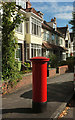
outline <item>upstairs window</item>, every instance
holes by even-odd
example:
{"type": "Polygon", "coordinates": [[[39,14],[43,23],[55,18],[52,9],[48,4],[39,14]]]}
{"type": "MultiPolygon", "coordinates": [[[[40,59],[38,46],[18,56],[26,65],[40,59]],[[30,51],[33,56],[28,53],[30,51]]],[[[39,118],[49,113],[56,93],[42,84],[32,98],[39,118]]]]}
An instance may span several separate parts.
{"type": "Polygon", "coordinates": [[[56,39],[55,38],[54,34],[52,34],[52,40],[56,39]]]}
{"type": "Polygon", "coordinates": [[[26,9],[26,1],[24,0],[16,0],[16,5],[18,5],[25,9],[26,9]]]}
{"type": "Polygon", "coordinates": [[[60,39],[60,45],[64,44],[63,43],[63,41],[64,40],[60,39]]]}
{"type": "Polygon", "coordinates": [[[44,31],[43,40],[48,41],[50,40],[50,36],[48,31],[44,31]]]}
{"type": "Polygon", "coordinates": [[[58,36],[57,34],[56,37],[56,45],[58,45],[58,40],[59,42],[58,36]]]}
{"type": "Polygon", "coordinates": [[[43,38],[43,40],[46,40],[46,31],[44,31],[43,38]]]}
{"type": "Polygon", "coordinates": [[[31,18],[31,33],[38,36],[41,36],[41,22],[33,18],[31,18]]]}
{"type": "Polygon", "coordinates": [[[47,37],[47,41],[49,41],[50,37],[48,32],[46,35],[47,37]]]}
{"type": "Polygon", "coordinates": [[[22,23],[20,23],[20,24],[16,29],[16,31],[22,33],[23,31],[22,32],[23,27],[22,29],[22,23]]]}
{"type": "Polygon", "coordinates": [[[56,43],[55,42],[54,39],[55,41],[55,37],[53,33],[52,35],[52,44],[56,43]]]}

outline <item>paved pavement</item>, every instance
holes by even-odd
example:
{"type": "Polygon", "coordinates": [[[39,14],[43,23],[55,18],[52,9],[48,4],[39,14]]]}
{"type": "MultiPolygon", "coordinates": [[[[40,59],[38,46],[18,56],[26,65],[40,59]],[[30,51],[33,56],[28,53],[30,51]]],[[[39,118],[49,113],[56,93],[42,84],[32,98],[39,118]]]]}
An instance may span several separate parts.
{"type": "MultiPolygon", "coordinates": [[[[75,92],[73,96],[67,105],[68,108],[69,106],[69,108],[66,115],[62,118],[65,120],[65,119],[74,120],[75,120],[75,92]]],[[[60,120],[61,120],[61,119],[60,118],[60,120]]]]}
{"type": "Polygon", "coordinates": [[[38,120],[43,120],[41,119],[48,120],[55,120],[61,112],[65,107],[70,98],[72,97],[73,93],[73,73],[66,73],[66,74],[54,77],[55,78],[48,78],[48,87],[47,85],[48,91],[47,89],[48,93],[47,110],[43,113],[39,113],[37,114],[32,112],[32,85],[30,85],[24,88],[22,88],[14,93],[8,95],[4,95],[2,99],[2,107],[3,111],[2,109],[3,116],[2,114],[3,119],[1,120],[35,120],[33,119],[38,120]],[[13,119],[10,119],[11,118],[13,119]]]}

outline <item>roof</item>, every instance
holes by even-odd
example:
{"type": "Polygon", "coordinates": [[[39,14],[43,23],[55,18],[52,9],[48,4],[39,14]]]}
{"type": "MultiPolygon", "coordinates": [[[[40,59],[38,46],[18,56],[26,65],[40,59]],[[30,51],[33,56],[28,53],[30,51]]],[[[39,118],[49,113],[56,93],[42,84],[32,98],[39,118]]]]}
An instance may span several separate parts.
{"type": "Polygon", "coordinates": [[[69,27],[57,27],[57,30],[63,34],[66,35],[67,29],[69,27]]]}
{"type": "Polygon", "coordinates": [[[54,33],[59,35],[60,36],[64,37],[64,34],[63,36],[61,32],[57,30],[56,32],[55,29],[50,26],[45,20],[42,24],[42,28],[46,29],[54,33]]]}
{"type": "Polygon", "coordinates": [[[50,42],[44,41],[43,40],[42,47],[47,49],[51,49],[54,50],[52,49],[57,50],[63,51],[66,50],[66,49],[60,46],[59,46],[52,44],[48,43],[50,42]]]}
{"type": "Polygon", "coordinates": [[[49,31],[54,30],[52,28],[47,25],[43,23],[42,24],[42,28],[49,30],[49,31]]]}
{"type": "Polygon", "coordinates": [[[42,18],[42,16],[38,14],[38,12],[33,8],[28,8],[24,10],[27,12],[32,12],[36,14],[38,16],[42,18]]]}

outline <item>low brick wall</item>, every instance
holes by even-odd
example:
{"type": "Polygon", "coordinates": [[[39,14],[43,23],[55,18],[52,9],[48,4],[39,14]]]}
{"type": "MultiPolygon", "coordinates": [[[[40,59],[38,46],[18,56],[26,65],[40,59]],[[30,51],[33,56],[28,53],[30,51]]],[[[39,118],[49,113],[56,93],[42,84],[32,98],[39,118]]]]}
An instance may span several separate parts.
{"type": "Polygon", "coordinates": [[[56,76],[56,68],[49,68],[49,77],[53,77],[56,76]]]}
{"type": "MultiPolygon", "coordinates": [[[[10,85],[9,81],[5,82],[2,83],[2,92],[3,94],[15,92],[17,90],[30,84],[32,84],[32,73],[28,73],[28,74],[23,75],[22,80],[21,80],[17,83],[18,84],[13,86],[11,85],[10,85]]],[[[56,76],[56,68],[49,68],[49,77],[52,77],[56,76]]],[[[63,74],[68,70],[68,66],[63,66],[59,67],[59,74],[63,74]]]]}
{"type": "Polygon", "coordinates": [[[61,66],[57,69],[59,69],[59,74],[63,74],[66,73],[68,69],[68,65],[64,65],[66,66],[61,66]]]}
{"type": "Polygon", "coordinates": [[[32,73],[30,73],[25,75],[21,78],[23,79],[21,80],[17,83],[18,84],[13,86],[11,85],[10,85],[9,81],[5,82],[2,83],[2,92],[3,94],[10,93],[14,92],[22,87],[24,87],[32,83],[32,73]]]}

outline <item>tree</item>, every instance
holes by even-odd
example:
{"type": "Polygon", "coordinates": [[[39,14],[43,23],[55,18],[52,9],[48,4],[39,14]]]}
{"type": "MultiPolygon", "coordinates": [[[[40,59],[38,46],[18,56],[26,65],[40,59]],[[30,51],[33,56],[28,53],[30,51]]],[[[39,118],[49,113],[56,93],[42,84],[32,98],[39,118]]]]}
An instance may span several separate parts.
{"type": "Polygon", "coordinates": [[[17,28],[22,21],[23,23],[24,17],[21,12],[21,8],[20,6],[16,6],[16,3],[14,2],[2,2],[3,15],[2,20],[2,72],[3,78],[4,80],[9,79],[12,81],[16,79],[17,79],[18,75],[18,71],[17,62],[15,60],[15,51],[17,48],[17,44],[18,46],[17,42],[17,38],[15,36],[15,32],[16,26],[17,28]]]}
{"type": "Polygon", "coordinates": [[[73,20],[69,20],[71,21],[69,23],[73,26],[71,28],[74,34],[75,32],[75,2],[74,0],[73,6],[72,19],[73,20]]]}

